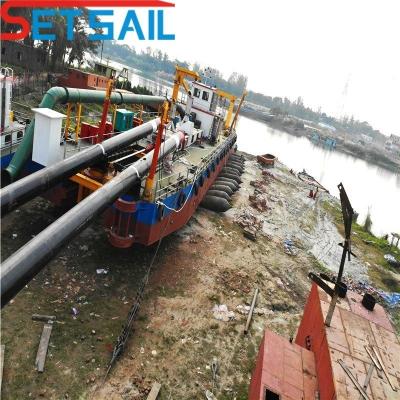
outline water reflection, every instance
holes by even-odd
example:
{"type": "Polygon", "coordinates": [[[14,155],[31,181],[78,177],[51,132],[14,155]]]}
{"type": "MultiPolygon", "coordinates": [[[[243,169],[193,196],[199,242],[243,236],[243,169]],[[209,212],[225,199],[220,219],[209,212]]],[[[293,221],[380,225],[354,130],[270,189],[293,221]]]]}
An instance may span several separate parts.
{"type": "Polygon", "coordinates": [[[239,150],[252,154],[273,153],[285,164],[296,171],[305,170],[312,175],[334,194],[338,196],[337,186],[341,181],[345,186],[353,206],[360,215],[359,222],[363,222],[369,207],[370,207],[373,224],[373,232],[377,235],[382,235],[386,233],[400,231],[400,176],[378,166],[370,165],[364,161],[342,153],[327,150],[315,145],[306,138],[293,136],[281,131],[271,128],[264,124],[241,116],[237,126],[239,150]]]}

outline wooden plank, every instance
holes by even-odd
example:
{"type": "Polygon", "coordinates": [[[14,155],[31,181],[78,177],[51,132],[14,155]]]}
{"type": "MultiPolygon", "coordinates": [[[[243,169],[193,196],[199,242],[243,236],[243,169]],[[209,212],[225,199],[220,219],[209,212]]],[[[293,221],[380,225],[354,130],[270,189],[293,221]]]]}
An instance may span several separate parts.
{"type": "Polygon", "coordinates": [[[0,352],[0,398],[1,396],[2,379],[3,375],[4,359],[5,348],[5,345],[1,345],[0,352]]]}
{"type": "Polygon", "coordinates": [[[156,399],[158,396],[159,392],[161,388],[161,384],[157,382],[154,382],[151,390],[147,398],[147,400],[156,400],[156,399]]]}
{"type": "Polygon", "coordinates": [[[38,372],[43,372],[48,348],[49,341],[53,325],[51,324],[46,323],[44,325],[41,337],[37,354],[35,364],[36,367],[38,372]]]}

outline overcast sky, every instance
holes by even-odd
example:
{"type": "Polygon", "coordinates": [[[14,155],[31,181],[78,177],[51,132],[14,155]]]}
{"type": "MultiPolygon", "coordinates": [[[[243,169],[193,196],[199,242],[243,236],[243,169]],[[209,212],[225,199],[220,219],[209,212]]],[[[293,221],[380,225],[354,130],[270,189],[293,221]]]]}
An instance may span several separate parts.
{"type": "MultiPolygon", "coordinates": [[[[243,2],[228,0],[176,0],[174,9],[165,10],[165,32],[176,34],[176,41],[139,42],[134,34],[127,39],[137,50],[149,46],[166,51],[170,56],[220,69],[226,78],[233,70],[248,75],[248,88],[268,95],[295,98],[302,95],[305,104],[317,109],[320,105],[322,110],[334,115],[352,115],[361,120],[366,120],[385,134],[400,134],[399,110],[400,78],[400,45],[399,1],[382,0],[376,1],[337,0],[333,1],[317,0],[248,0],[243,2]]],[[[120,10],[118,15],[126,14],[120,10]]]]}

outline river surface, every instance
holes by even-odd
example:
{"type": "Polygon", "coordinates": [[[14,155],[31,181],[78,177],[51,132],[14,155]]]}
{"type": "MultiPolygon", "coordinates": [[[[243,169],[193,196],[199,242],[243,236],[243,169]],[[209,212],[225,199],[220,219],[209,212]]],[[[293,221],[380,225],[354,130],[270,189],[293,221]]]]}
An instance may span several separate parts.
{"type": "Polygon", "coordinates": [[[253,155],[272,153],[288,167],[298,172],[304,169],[325,187],[335,196],[339,198],[338,184],[342,181],[354,209],[360,214],[358,222],[363,223],[369,208],[371,214],[373,234],[380,236],[392,232],[400,232],[400,175],[394,173],[380,167],[369,164],[363,160],[335,151],[330,151],[315,145],[306,138],[293,136],[279,130],[271,128],[265,124],[240,116],[237,126],[238,142],[238,149],[253,155]]]}
{"type": "MultiPolygon", "coordinates": [[[[372,229],[374,234],[380,236],[387,233],[396,232],[400,233],[400,175],[370,164],[363,160],[339,152],[327,150],[314,144],[304,137],[296,137],[279,130],[271,128],[263,123],[241,116],[237,122],[238,145],[239,150],[255,155],[271,153],[277,156],[280,161],[296,172],[302,171],[304,169],[318,181],[334,195],[339,198],[338,184],[342,181],[354,209],[359,213],[358,222],[362,225],[369,210],[373,224],[372,229]]],[[[173,84],[163,79],[149,79],[140,75],[140,71],[127,67],[132,85],[138,85],[146,87],[156,95],[165,94],[171,95],[173,84]]],[[[118,69],[126,66],[116,62],[112,63],[118,69]]]]}

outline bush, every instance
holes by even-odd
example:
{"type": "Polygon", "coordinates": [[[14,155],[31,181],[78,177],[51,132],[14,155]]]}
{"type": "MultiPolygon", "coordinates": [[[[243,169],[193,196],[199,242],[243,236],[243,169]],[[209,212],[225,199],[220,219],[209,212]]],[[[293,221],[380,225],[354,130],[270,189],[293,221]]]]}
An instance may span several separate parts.
{"type": "Polygon", "coordinates": [[[364,223],[363,228],[366,232],[371,233],[372,223],[373,225],[372,220],[370,215],[370,211],[368,208],[368,212],[364,223]]]}

